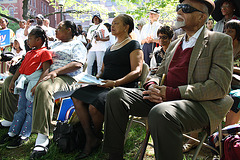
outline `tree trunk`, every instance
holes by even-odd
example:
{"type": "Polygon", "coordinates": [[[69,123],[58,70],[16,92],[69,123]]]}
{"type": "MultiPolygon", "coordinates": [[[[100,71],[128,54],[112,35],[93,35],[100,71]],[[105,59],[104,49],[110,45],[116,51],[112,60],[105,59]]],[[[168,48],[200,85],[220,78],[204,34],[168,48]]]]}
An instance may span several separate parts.
{"type": "Polygon", "coordinates": [[[28,20],[29,16],[28,15],[28,4],[29,0],[23,0],[23,8],[22,6],[23,12],[23,16],[22,14],[23,19],[28,20]]]}

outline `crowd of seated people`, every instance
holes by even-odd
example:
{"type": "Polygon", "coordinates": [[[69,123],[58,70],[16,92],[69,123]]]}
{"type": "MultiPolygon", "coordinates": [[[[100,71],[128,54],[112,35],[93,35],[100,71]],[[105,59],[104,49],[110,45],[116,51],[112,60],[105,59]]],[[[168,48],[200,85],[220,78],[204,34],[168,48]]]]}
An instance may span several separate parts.
{"type": "MultiPolygon", "coordinates": [[[[129,115],[149,116],[149,125],[153,139],[156,159],[165,159],[170,156],[174,159],[182,159],[182,152],[187,152],[197,145],[190,141],[182,145],[182,133],[193,131],[200,128],[208,128],[210,134],[214,131],[217,125],[227,113],[226,125],[237,123],[240,117],[239,106],[240,98],[234,95],[240,85],[232,83],[231,99],[229,94],[233,63],[231,58],[234,57],[234,65],[233,74],[240,74],[239,63],[240,42],[239,42],[240,24],[238,20],[232,20],[227,22],[224,29],[225,34],[213,32],[205,27],[208,18],[215,6],[213,0],[181,0],[177,8],[177,19],[176,26],[184,31],[183,35],[172,41],[174,32],[171,26],[160,26],[157,31],[158,42],[160,46],[155,48],[150,62],[151,76],[142,89],[138,87],[138,79],[141,75],[144,61],[144,54],[138,37],[132,36],[131,31],[136,30],[133,18],[126,14],[120,14],[113,19],[111,27],[111,37],[115,40],[111,43],[106,43],[109,39],[109,31],[103,24],[100,14],[93,15],[92,20],[93,25],[85,37],[80,25],[79,29],[74,22],[65,20],[59,23],[54,36],[52,27],[50,32],[49,21],[41,15],[36,16],[37,25],[33,26],[32,20],[20,21],[20,28],[17,36],[13,41],[13,51],[15,56],[9,64],[14,64],[25,54],[28,58],[30,54],[34,55],[32,61],[41,61],[37,70],[41,70],[43,74],[38,75],[37,83],[30,92],[33,97],[32,101],[22,104],[24,96],[18,95],[13,91],[21,74],[27,74],[19,68],[15,74],[7,77],[4,82],[0,99],[0,116],[4,119],[0,124],[0,128],[9,128],[8,134],[0,138],[0,145],[9,148],[15,148],[26,143],[31,133],[38,133],[30,158],[37,159],[47,154],[50,143],[50,128],[53,118],[54,105],[55,99],[62,97],[71,97],[79,120],[86,136],[86,143],[82,151],[75,158],[82,159],[88,157],[104,140],[103,151],[109,154],[109,159],[114,160],[123,159],[123,142],[129,115]],[[74,84],[79,80],[79,76],[83,71],[83,67],[87,63],[87,73],[93,74],[93,63],[98,52],[102,52],[97,61],[96,77],[104,79],[103,85],[90,85],[83,87],[74,84]],[[31,108],[30,125],[27,135],[23,134],[23,129],[18,129],[18,133],[13,133],[17,113],[20,113],[20,104],[31,108]],[[51,52],[51,58],[42,60],[38,50],[43,48],[51,52]],[[38,42],[38,36],[31,39],[36,27],[41,27],[44,33],[38,42]],[[167,75],[163,86],[159,86],[163,73],[167,75]],[[88,51],[85,45],[90,42],[94,45],[88,51]],[[203,48],[202,43],[207,36],[208,43],[203,48]],[[44,42],[49,44],[48,40],[52,41],[50,45],[44,48],[44,42]],[[30,49],[22,46],[25,39],[25,45],[29,44],[30,49]],[[174,154],[167,152],[172,150],[174,142],[174,154]],[[103,123],[105,123],[103,136],[103,123]],[[218,52],[222,49],[226,52],[218,52]],[[50,63],[45,64],[45,60],[50,63]],[[41,59],[33,59],[39,57],[41,59]]],[[[158,18],[159,10],[151,9],[149,13],[158,18]]],[[[0,24],[8,23],[4,19],[0,19],[0,24]]],[[[197,133],[191,135],[197,138],[197,133]]],[[[26,64],[28,59],[21,63],[26,64]]],[[[35,71],[28,74],[33,75],[35,71]]],[[[25,94],[25,90],[21,94],[25,94]]]]}

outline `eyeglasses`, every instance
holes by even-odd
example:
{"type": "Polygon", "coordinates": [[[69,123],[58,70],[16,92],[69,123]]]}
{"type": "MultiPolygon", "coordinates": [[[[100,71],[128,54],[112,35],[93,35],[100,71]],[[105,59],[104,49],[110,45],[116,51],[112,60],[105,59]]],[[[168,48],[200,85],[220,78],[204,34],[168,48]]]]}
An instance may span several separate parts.
{"type": "Polygon", "coordinates": [[[230,5],[228,4],[224,5],[223,6],[222,4],[221,9],[225,9],[230,8],[230,5]]]}
{"type": "Polygon", "coordinates": [[[160,39],[166,40],[167,38],[168,40],[168,36],[160,36],[158,37],[160,41],[160,39]]]}
{"type": "Polygon", "coordinates": [[[178,4],[176,10],[177,11],[181,9],[183,9],[181,10],[185,13],[191,13],[197,11],[203,13],[204,13],[204,12],[197,9],[193,7],[188,4],[178,4]]]}

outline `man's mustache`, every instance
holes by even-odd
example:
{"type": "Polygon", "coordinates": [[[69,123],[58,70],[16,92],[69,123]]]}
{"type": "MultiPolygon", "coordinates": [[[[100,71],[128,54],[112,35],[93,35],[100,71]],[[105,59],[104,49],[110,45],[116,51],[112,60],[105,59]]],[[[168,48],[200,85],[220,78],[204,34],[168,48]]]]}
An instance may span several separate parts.
{"type": "Polygon", "coordinates": [[[177,15],[176,20],[181,19],[185,21],[185,20],[181,15],[177,15]]]}

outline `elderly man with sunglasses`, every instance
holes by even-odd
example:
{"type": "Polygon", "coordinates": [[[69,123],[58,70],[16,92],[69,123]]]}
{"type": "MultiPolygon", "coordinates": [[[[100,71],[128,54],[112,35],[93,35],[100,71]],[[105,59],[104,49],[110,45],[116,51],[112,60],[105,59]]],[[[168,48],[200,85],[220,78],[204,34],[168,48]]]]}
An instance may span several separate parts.
{"type": "Polygon", "coordinates": [[[182,145],[182,134],[195,130],[204,128],[211,133],[213,132],[226,114],[234,101],[228,95],[231,80],[233,60],[232,55],[233,50],[231,37],[217,32],[211,32],[206,29],[204,25],[215,6],[213,0],[180,0],[180,3],[177,7],[177,19],[176,26],[180,27],[187,32],[184,36],[172,42],[167,49],[165,58],[162,62],[154,78],[153,78],[144,85],[145,90],[137,89],[116,88],[110,91],[107,98],[105,113],[105,133],[103,151],[109,153],[109,159],[119,160],[123,158],[124,137],[129,115],[142,116],[148,116],[150,132],[153,139],[155,154],[157,160],[183,160],[182,145]],[[160,86],[160,82],[164,73],[166,76],[164,85],[160,86]]]}

